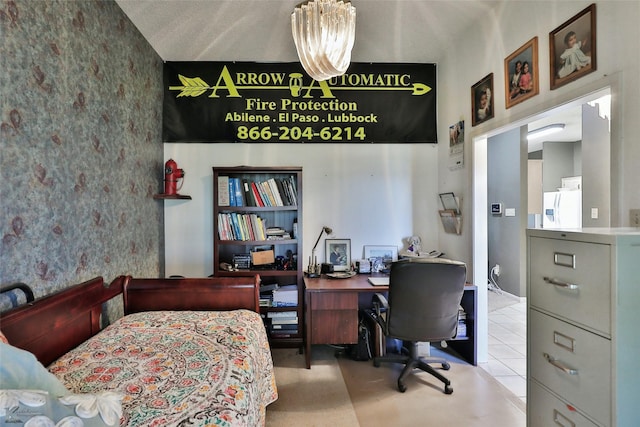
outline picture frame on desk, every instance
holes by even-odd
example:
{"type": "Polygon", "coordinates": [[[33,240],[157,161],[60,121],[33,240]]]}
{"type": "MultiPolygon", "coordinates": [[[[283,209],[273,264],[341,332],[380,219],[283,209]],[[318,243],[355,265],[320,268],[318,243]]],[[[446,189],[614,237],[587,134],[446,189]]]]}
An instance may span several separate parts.
{"type": "Polygon", "coordinates": [[[392,261],[398,261],[398,253],[397,246],[389,245],[364,245],[364,259],[379,258],[385,259],[389,259],[392,261]]]}
{"type": "Polygon", "coordinates": [[[397,246],[389,245],[364,245],[364,259],[371,261],[371,272],[380,272],[387,268],[387,263],[398,261],[398,250],[397,246]]]}
{"type": "Polygon", "coordinates": [[[325,239],[325,262],[332,265],[334,271],[346,271],[350,270],[351,262],[351,239],[325,239]]]}

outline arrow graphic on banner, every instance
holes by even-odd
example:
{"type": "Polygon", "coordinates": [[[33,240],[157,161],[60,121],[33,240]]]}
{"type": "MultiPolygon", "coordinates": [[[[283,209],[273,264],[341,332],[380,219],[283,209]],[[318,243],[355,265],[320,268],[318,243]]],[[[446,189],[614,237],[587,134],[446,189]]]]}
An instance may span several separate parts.
{"type": "MultiPolygon", "coordinates": [[[[181,91],[176,97],[197,97],[205,93],[206,91],[219,89],[219,87],[212,87],[199,77],[194,78],[190,78],[179,75],[178,76],[183,86],[169,86],[169,91],[181,91]]],[[[333,86],[328,87],[332,91],[411,91],[411,95],[418,96],[426,94],[433,89],[427,85],[422,83],[414,83],[410,87],[389,87],[369,86],[355,87],[333,86]]],[[[316,86],[248,86],[234,85],[235,89],[242,90],[262,90],[266,89],[281,90],[289,90],[292,94],[304,90],[308,91],[313,90],[323,90],[323,88],[316,86]]]]}

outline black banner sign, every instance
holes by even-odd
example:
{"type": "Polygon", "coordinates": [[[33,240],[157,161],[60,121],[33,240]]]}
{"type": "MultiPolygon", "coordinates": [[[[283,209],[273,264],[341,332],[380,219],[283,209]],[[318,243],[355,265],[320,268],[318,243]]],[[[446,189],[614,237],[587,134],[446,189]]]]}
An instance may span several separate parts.
{"type": "Polygon", "coordinates": [[[345,75],[322,82],[315,81],[306,74],[299,63],[207,62],[166,62],[164,68],[163,140],[167,142],[336,143],[437,143],[436,114],[436,64],[352,63],[345,75]]]}

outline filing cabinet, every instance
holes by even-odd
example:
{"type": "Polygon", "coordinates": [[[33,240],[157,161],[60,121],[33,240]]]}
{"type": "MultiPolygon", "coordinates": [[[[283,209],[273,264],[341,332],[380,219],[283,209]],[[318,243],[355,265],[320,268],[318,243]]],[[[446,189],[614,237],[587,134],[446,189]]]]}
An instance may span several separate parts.
{"type": "Polygon", "coordinates": [[[640,393],[640,372],[638,365],[640,356],[640,228],[588,228],[577,230],[527,230],[528,265],[527,284],[528,323],[527,340],[527,384],[528,407],[527,424],[531,427],[555,425],[566,426],[632,426],[637,422],[636,398],[640,393]]]}

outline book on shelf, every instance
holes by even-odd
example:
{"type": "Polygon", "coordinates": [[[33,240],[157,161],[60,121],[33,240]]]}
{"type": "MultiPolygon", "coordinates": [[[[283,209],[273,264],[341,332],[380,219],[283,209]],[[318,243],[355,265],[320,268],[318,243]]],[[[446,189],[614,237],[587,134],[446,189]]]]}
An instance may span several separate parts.
{"type": "Polygon", "coordinates": [[[275,312],[268,312],[266,316],[268,317],[266,318],[271,318],[286,317],[284,318],[291,317],[297,317],[297,312],[295,311],[279,311],[275,312]]]}
{"type": "Polygon", "coordinates": [[[284,204],[277,184],[275,178],[271,178],[267,180],[267,181],[276,206],[284,206],[284,204]]]}
{"type": "Polygon", "coordinates": [[[287,331],[296,330],[297,332],[298,327],[297,323],[293,324],[272,324],[271,327],[272,330],[289,330],[287,331]]]}
{"type": "Polygon", "coordinates": [[[229,176],[218,176],[218,186],[217,190],[218,194],[218,206],[230,206],[229,191],[229,176]]]}
{"type": "Polygon", "coordinates": [[[279,288],[279,286],[277,283],[273,283],[271,284],[261,284],[259,290],[260,293],[269,292],[271,292],[279,288]]]}
{"type": "Polygon", "coordinates": [[[295,317],[290,317],[292,318],[286,317],[281,317],[271,318],[271,324],[275,326],[276,325],[297,325],[298,323],[298,318],[297,316],[295,317]]]}
{"type": "Polygon", "coordinates": [[[236,206],[241,207],[245,205],[244,200],[244,192],[241,185],[240,178],[230,178],[230,195],[233,194],[231,198],[234,203],[230,206],[236,206]]]}
{"type": "Polygon", "coordinates": [[[244,196],[244,199],[246,206],[253,207],[257,206],[255,199],[253,195],[249,181],[246,179],[242,179],[242,188],[244,196]]]}
{"type": "Polygon", "coordinates": [[[270,333],[274,338],[290,338],[293,336],[298,334],[298,330],[271,330],[270,333]]]}
{"type": "Polygon", "coordinates": [[[256,204],[256,206],[260,207],[264,207],[265,205],[263,201],[257,186],[255,182],[251,182],[250,184],[253,196],[255,200],[256,204]]]}

